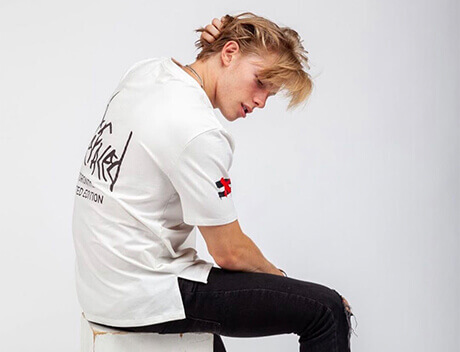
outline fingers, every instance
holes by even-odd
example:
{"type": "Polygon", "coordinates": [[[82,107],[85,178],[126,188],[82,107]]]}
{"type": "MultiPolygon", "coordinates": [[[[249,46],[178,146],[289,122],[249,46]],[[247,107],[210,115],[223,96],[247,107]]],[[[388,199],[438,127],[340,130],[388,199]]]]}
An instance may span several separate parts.
{"type": "Polygon", "coordinates": [[[212,24],[208,24],[205,28],[207,32],[213,36],[215,38],[217,38],[220,33],[219,29],[221,27],[221,23],[220,20],[214,19],[212,24]],[[219,23],[216,22],[219,21],[219,23]]]}
{"type": "Polygon", "coordinates": [[[212,24],[218,29],[220,29],[221,28],[223,23],[223,18],[224,18],[223,16],[220,20],[216,18],[215,17],[212,21],[212,24]]]}
{"type": "Polygon", "coordinates": [[[201,37],[201,40],[206,42],[211,43],[216,39],[217,39],[221,32],[220,31],[223,25],[224,18],[225,16],[224,15],[221,19],[213,18],[212,23],[207,25],[204,29],[206,30],[202,32],[200,39],[201,37]]]}
{"type": "Polygon", "coordinates": [[[214,37],[207,32],[202,32],[201,36],[201,40],[204,41],[209,42],[207,43],[212,43],[215,39],[214,37]]]}

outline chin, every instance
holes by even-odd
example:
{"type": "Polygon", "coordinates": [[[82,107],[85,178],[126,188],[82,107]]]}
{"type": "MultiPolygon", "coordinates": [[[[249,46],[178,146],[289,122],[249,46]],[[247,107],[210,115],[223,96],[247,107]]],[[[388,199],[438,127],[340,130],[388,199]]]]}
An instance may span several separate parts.
{"type": "Polygon", "coordinates": [[[239,117],[239,115],[235,115],[234,111],[233,114],[230,112],[223,111],[222,109],[219,109],[221,113],[225,118],[227,120],[231,122],[237,120],[239,117]]]}

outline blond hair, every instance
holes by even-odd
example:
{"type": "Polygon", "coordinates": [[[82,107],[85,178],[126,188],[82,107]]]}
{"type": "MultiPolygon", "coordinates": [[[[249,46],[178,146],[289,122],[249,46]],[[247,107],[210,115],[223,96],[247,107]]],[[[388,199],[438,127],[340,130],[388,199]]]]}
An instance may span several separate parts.
{"type": "MultiPolygon", "coordinates": [[[[295,30],[287,27],[281,27],[269,20],[249,12],[245,12],[234,16],[226,15],[223,19],[219,37],[211,44],[200,40],[195,41],[195,46],[201,50],[195,59],[205,61],[210,57],[220,52],[228,41],[234,41],[238,43],[242,55],[253,54],[263,57],[267,54],[275,54],[276,60],[273,65],[262,70],[258,76],[260,80],[267,82],[285,92],[290,99],[288,110],[301,104],[310,96],[313,86],[311,75],[305,70],[309,69],[307,52],[303,47],[301,38],[295,30]]],[[[202,27],[195,30],[195,32],[202,32],[206,30],[202,27]]]]}

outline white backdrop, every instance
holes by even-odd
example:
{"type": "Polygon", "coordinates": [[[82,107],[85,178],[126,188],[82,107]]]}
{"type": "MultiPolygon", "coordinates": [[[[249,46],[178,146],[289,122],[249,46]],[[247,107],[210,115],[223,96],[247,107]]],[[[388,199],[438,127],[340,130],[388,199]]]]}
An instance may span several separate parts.
{"type": "MultiPolygon", "coordinates": [[[[1,293],[1,349],[5,351],[78,351],[80,311],[74,285],[74,254],[71,230],[72,205],[79,168],[90,139],[102,115],[111,92],[130,65],[147,57],[172,56],[184,63],[192,63],[197,52],[192,44],[199,37],[192,30],[208,23],[213,17],[250,11],[297,30],[310,54],[315,90],[306,108],[286,113],[287,100],[270,98],[265,108],[230,124],[216,111],[220,120],[235,138],[236,148],[231,172],[233,196],[243,231],[251,237],[269,260],[295,278],[321,283],[336,289],[348,299],[358,321],[351,320],[358,336],[352,335],[353,352],[460,351],[460,268],[460,172],[459,157],[460,73],[459,2],[454,0],[384,1],[232,1],[167,2],[139,1],[0,1],[0,49],[1,225],[2,243],[0,247],[1,293]]],[[[297,335],[281,335],[259,338],[223,338],[228,351],[297,351],[297,335]]],[[[197,236],[200,256],[211,261],[201,237],[197,236]]]]}

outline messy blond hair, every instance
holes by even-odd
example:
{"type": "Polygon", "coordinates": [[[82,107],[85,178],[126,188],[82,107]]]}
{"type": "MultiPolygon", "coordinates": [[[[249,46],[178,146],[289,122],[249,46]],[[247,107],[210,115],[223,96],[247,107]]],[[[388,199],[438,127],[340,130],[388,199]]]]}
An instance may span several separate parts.
{"type": "MultiPolygon", "coordinates": [[[[223,19],[219,37],[211,43],[199,40],[195,41],[195,46],[201,50],[195,59],[204,61],[220,52],[228,41],[234,41],[238,43],[242,55],[253,54],[263,57],[268,54],[275,54],[276,60],[274,64],[260,72],[259,79],[283,90],[290,99],[288,110],[301,104],[310,96],[313,86],[311,77],[306,70],[310,68],[308,64],[307,52],[303,47],[301,38],[296,31],[288,27],[281,27],[269,20],[249,12],[245,12],[235,16],[225,15],[223,19]]],[[[195,30],[195,32],[202,32],[206,29],[202,27],[195,30]]]]}

